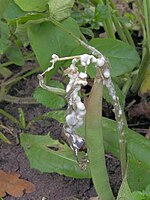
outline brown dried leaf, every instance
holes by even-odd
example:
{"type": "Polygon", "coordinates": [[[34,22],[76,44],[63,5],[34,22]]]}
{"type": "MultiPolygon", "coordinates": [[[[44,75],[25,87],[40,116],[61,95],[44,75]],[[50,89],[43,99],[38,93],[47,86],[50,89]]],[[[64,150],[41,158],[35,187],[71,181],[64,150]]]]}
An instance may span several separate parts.
{"type": "Polygon", "coordinates": [[[19,179],[19,175],[17,173],[9,174],[5,173],[4,171],[0,170],[0,197],[2,197],[6,196],[6,193],[14,197],[22,197],[24,193],[30,193],[35,191],[35,186],[31,182],[21,179],[19,179]]]}

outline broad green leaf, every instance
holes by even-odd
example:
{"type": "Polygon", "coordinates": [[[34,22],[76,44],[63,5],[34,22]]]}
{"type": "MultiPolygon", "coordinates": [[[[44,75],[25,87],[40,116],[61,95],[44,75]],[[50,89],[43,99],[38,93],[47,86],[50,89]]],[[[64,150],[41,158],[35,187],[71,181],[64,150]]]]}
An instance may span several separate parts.
{"type": "Polygon", "coordinates": [[[63,110],[58,111],[60,110],[56,111],[52,111],[44,114],[43,116],[46,117],[52,118],[60,122],[61,123],[65,123],[65,120],[66,112],[67,111],[63,110]]]}
{"type": "Polygon", "coordinates": [[[21,51],[17,46],[12,45],[8,47],[6,51],[6,55],[9,59],[11,61],[15,64],[19,66],[21,66],[25,64],[25,61],[21,51]]]}
{"type": "Polygon", "coordinates": [[[12,73],[9,69],[5,67],[1,67],[0,69],[0,73],[5,79],[11,76],[12,74],[12,73]]]}
{"type": "MultiPolygon", "coordinates": [[[[127,151],[129,163],[128,164],[128,170],[127,177],[129,185],[132,191],[139,190],[143,190],[149,184],[150,170],[150,161],[149,157],[150,147],[150,141],[147,139],[128,128],[125,127],[125,131],[127,143],[127,151]],[[146,176],[144,175],[142,174],[146,174],[146,176]]],[[[102,124],[104,141],[105,149],[106,152],[110,152],[119,159],[119,154],[120,156],[119,149],[119,142],[118,144],[119,139],[118,138],[117,125],[116,121],[111,120],[107,118],[102,118],[102,124]]],[[[83,127],[78,130],[78,132],[81,136],[85,137],[85,132],[84,127],[83,127]]]]}
{"type": "Polygon", "coordinates": [[[3,14],[7,7],[10,1],[11,0],[0,0],[0,18],[2,18],[3,14]]]}
{"type": "MultiPolygon", "coordinates": [[[[140,60],[139,56],[136,50],[131,46],[121,41],[115,39],[107,38],[94,38],[96,39],[92,39],[89,43],[89,45],[93,46],[100,51],[103,55],[109,59],[111,65],[110,69],[111,73],[111,76],[114,77],[119,76],[125,73],[132,71],[138,64],[140,60]]],[[[83,47],[79,46],[72,52],[72,55],[77,55],[81,54],[86,53],[90,54],[90,52],[83,47]]],[[[90,66],[92,67],[89,67],[88,72],[90,76],[95,77],[95,71],[94,66],[90,66]]]]}
{"type": "Polygon", "coordinates": [[[20,35],[20,36],[24,36],[27,37],[27,28],[29,24],[39,24],[43,22],[49,20],[47,19],[45,14],[35,14],[31,13],[33,14],[27,14],[23,16],[19,17],[20,18],[16,20],[16,33],[20,35]]]}
{"type": "Polygon", "coordinates": [[[49,0],[48,4],[49,6],[50,17],[51,17],[57,20],[58,21],[64,20],[66,18],[70,16],[70,13],[72,6],[73,8],[74,0],[63,0],[65,1],[59,0],[55,1],[53,0],[49,0]]]}
{"type": "Polygon", "coordinates": [[[46,7],[48,0],[31,0],[33,1],[27,0],[14,0],[17,5],[24,11],[33,11],[42,12],[46,10],[47,9],[47,5],[46,7]]]}
{"type": "MultiPolygon", "coordinates": [[[[50,65],[49,60],[50,62],[51,56],[52,54],[56,54],[61,57],[65,56],[70,54],[70,53],[74,48],[78,46],[78,45],[70,35],[65,32],[64,32],[59,28],[50,22],[43,22],[45,23],[37,24],[28,27],[28,35],[32,48],[34,51],[36,55],[37,59],[39,63],[43,69],[44,70],[50,65]]],[[[80,31],[78,26],[76,22],[72,18],[68,18],[62,22],[63,26],[68,29],[72,31],[75,35],[79,37],[80,35],[80,31]]]]}
{"type": "Polygon", "coordinates": [[[5,23],[1,21],[0,22],[0,54],[3,54],[6,50],[8,47],[10,43],[9,40],[9,32],[8,25],[5,23]]]}
{"type": "Polygon", "coordinates": [[[2,132],[0,132],[0,140],[1,140],[9,144],[11,144],[11,143],[7,138],[7,136],[6,138],[2,132]]]}
{"type": "Polygon", "coordinates": [[[143,196],[142,192],[138,191],[134,191],[132,194],[133,200],[144,200],[143,197],[143,196]]]}
{"type": "MultiPolygon", "coordinates": [[[[35,168],[41,171],[42,172],[53,172],[65,175],[66,176],[79,178],[90,177],[90,174],[89,167],[84,171],[80,169],[79,165],[75,159],[72,151],[67,145],[63,145],[56,140],[51,139],[49,135],[42,136],[27,134],[21,134],[21,143],[28,158],[29,159],[31,168],[35,168]]],[[[84,155],[85,157],[85,153],[79,153],[80,160],[84,155]]]]}
{"type": "MultiPolygon", "coordinates": [[[[128,157],[128,172],[127,170],[128,177],[128,181],[129,185],[132,190],[132,191],[143,190],[144,190],[146,186],[150,183],[150,178],[149,180],[150,174],[150,165],[147,165],[148,163],[141,162],[141,160],[136,158],[138,157],[136,156],[137,157],[130,155],[128,157]]],[[[138,149],[144,153],[144,149],[140,148],[138,149]]],[[[142,153],[141,156],[143,156],[142,153]]],[[[141,145],[140,143],[139,145],[141,145]]]]}
{"type": "Polygon", "coordinates": [[[94,46],[97,49],[108,58],[111,64],[111,69],[110,67],[112,77],[118,76],[132,70],[136,67],[140,60],[139,56],[136,50],[131,46],[121,41],[112,39],[102,39],[99,38],[91,40],[90,45],[94,46]]]}
{"type": "Polygon", "coordinates": [[[85,35],[90,36],[88,37],[94,38],[94,34],[92,30],[90,28],[80,27],[81,32],[85,35]]]}
{"type": "Polygon", "coordinates": [[[109,14],[108,5],[98,4],[95,10],[95,20],[99,22],[102,22],[106,20],[109,16],[109,14]]]}
{"type": "Polygon", "coordinates": [[[118,197],[117,195],[117,200],[134,200],[130,189],[127,181],[126,176],[123,181],[119,190],[118,197]]]}
{"type": "Polygon", "coordinates": [[[148,186],[147,184],[146,190],[145,190],[147,194],[149,194],[150,196],[150,183],[148,186]]]}
{"type": "MultiPolygon", "coordinates": [[[[127,177],[129,185],[132,191],[139,190],[143,190],[149,184],[150,170],[150,161],[149,157],[150,147],[150,141],[147,139],[128,128],[125,127],[125,131],[127,143],[127,150],[129,163],[128,164],[128,170],[127,177]],[[143,174],[147,174],[144,177],[143,174]]],[[[104,143],[106,152],[110,152],[114,155],[119,158],[119,149],[118,138],[117,125],[115,121],[105,118],[103,118],[103,122],[102,123],[103,127],[103,131],[104,143]]]]}
{"type": "MultiPolygon", "coordinates": [[[[61,108],[65,106],[65,102],[64,98],[61,97],[55,94],[43,89],[38,87],[35,91],[34,94],[34,98],[40,103],[46,106],[47,107],[55,109],[61,108]]],[[[50,86],[59,88],[63,88],[63,86],[60,82],[54,81],[50,81],[49,84],[50,86]]]]}
{"type": "Polygon", "coordinates": [[[10,0],[8,5],[6,9],[5,8],[4,16],[3,16],[8,22],[16,18],[20,18],[19,17],[24,15],[25,14],[27,13],[20,9],[20,7],[13,1],[15,0],[10,0]]]}

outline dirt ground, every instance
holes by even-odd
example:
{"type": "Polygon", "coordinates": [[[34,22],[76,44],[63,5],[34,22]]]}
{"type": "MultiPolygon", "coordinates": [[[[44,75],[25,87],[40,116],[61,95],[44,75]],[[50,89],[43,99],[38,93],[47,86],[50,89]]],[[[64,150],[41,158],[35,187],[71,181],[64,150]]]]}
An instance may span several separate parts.
{"type": "MultiPolygon", "coordinates": [[[[15,138],[11,135],[5,134],[9,139],[13,143],[10,145],[0,141],[0,169],[6,172],[16,172],[20,174],[20,178],[22,178],[31,182],[35,185],[36,191],[32,193],[23,195],[25,196],[18,198],[12,197],[8,195],[3,200],[13,200],[17,199],[26,200],[74,200],[80,199],[81,200],[87,200],[91,197],[95,197],[97,196],[91,179],[76,179],[70,178],[54,173],[42,173],[35,169],[31,169],[27,158],[21,146],[16,144],[15,138]]],[[[34,117],[44,113],[48,109],[39,104],[31,105],[23,105],[7,103],[0,103],[0,107],[14,116],[18,118],[18,108],[21,107],[25,113],[26,121],[28,122],[34,117]]],[[[33,124],[29,131],[33,134],[42,134],[50,132],[55,139],[59,138],[61,131],[62,125],[54,120],[50,119],[47,121],[41,121],[33,124]]],[[[106,162],[112,188],[113,192],[116,196],[121,182],[120,175],[120,162],[112,156],[110,154],[106,154],[106,162]]],[[[20,82],[11,89],[10,93],[19,96],[26,96],[32,93],[37,85],[38,83],[35,75],[31,77],[20,82]]],[[[17,127],[9,120],[5,117],[0,115],[0,123],[11,129],[13,133],[18,135],[23,131],[17,127]]]]}

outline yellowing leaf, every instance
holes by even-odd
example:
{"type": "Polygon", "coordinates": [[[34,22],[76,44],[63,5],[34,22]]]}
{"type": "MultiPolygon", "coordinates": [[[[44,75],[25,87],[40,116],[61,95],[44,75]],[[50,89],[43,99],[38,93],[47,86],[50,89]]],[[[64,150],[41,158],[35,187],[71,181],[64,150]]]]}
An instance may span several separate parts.
{"type": "Polygon", "coordinates": [[[140,89],[140,95],[145,97],[150,96],[150,69],[148,70],[147,70],[145,78],[142,83],[140,89]]]}
{"type": "Polygon", "coordinates": [[[31,182],[21,179],[19,179],[19,175],[15,173],[16,174],[8,174],[1,170],[0,171],[0,197],[5,197],[6,195],[6,193],[14,197],[22,197],[24,193],[30,193],[35,191],[35,186],[31,182]]]}

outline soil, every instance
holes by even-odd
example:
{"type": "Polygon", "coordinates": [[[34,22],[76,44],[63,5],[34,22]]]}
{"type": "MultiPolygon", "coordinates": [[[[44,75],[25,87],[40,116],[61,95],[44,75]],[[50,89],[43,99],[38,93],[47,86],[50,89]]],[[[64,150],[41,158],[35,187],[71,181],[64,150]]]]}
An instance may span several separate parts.
{"type": "MultiPolygon", "coordinates": [[[[9,139],[13,143],[10,145],[0,141],[0,169],[6,172],[16,172],[21,175],[20,177],[33,183],[36,187],[36,191],[32,193],[28,194],[24,194],[24,196],[20,198],[16,198],[8,195],[3,200],[18,200],[16,199],[27,200],[76,200],[74,199],[87,200],[91,197],[96,197],[97,195],[95,190],[91,179],[78,179],[70,178],[54,173],[42,173],[35,169],[31,169],[29,162],[22,148],[19,144],[16,144],[15,137],[5,132],[3,132],[9,139]]],[[[28,122],[34,117],[44,113],[49,110],[43,106],[39,104],[31,105],[22,105],[3,102],[0,104],[0,108],[1,108],[13,115],[14,117],[18,118],[18,108],[21,107],[25,113],[26,121],[28,122]]],[[[49,120],[37,122],[32,125],[29,131],[32,134],[42,134],[50,132],[53,138],[58,139],[60,136],[62,126],[63,125],[52,119],[49,120]]],[[[106,154],[106,162],[112,188],[114,195],[116,196],[121,182],[120,169],[120,162],[115,158],[109,154],[106,154]]],[[[10,93],[16,96],[28,96],[32,94],[35,88],[38,84],[37,78],[35,74],[13,86],[10,93]]],[[[8,128],[15,134],[19,135],[23,131],[17,127],[14,123],[5,117],[0,115],[0,123],[8,128]]]]}

